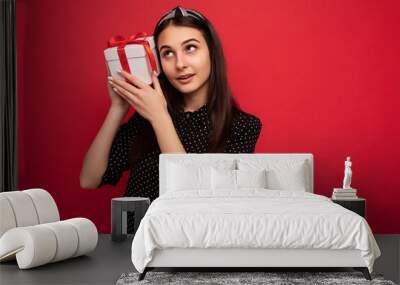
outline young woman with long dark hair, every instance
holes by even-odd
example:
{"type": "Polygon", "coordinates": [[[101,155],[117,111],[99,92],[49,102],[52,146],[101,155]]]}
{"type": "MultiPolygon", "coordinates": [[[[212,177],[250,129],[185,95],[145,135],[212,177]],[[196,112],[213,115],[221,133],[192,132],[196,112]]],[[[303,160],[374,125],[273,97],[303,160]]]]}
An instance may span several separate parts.
{"type": "MultiPolygon", "coordinates": [[[[111,100],[110,110],[102,126],[87,153],[83,163],[80,179],[81,188],[99,188],[105,184],[116,185],[124,171],[129,169],[130,173],[124,196],[134,196],[149,197],[152,202],[159,194],[159,153],[253,153],[262,127],[261,121],[255,116],[241,110],[233,97],[228,84],[225,60],[222,46],[218,36],[211,23],[199,12],[178,6],[162,17],[157,23],[153,35],[161,65],[161,72],[158,79],[153,73],[153,85],[147,85],[136,77],[123,71],[121,74],[128,82],[110,77],[108,87],[111,100]],[[128,121],[121,125],[123,119],[131,106],[136,110],[128,121]]],[[[128,229],[132,229],[132,219],[128,218],[128,229]]]]}

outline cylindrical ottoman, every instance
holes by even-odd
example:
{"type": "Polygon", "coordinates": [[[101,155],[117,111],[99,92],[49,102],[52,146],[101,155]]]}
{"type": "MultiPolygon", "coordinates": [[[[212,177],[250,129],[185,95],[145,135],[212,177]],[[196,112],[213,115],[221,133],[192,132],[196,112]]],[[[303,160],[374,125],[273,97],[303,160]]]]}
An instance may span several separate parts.
{"type": "Polygon", "coordinates": [[[134,212],[134,234],[139,226],[141,220],[145,214],[150,204],[150,199],[141,197],[121,197],[119,198],[113,198],[111,202],[111,221],[112,241],[124,241],[127,237],[127,212],[134,212]]]}

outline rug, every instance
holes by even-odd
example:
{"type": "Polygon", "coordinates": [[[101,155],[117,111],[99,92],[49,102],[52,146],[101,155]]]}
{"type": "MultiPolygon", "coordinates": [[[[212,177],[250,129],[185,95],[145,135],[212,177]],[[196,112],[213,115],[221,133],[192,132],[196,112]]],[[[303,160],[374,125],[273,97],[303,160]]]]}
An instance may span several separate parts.
{"type": "Polygon", "coordinates": [[[385,280],[381,274],[371,274],[372,281],[366,280],[361,272],[165,272],[149,271],[143,280],[138,281],[139,273],[125,273],[121,275],[116,284],[117,285],[155,284],[160,285],[168,284],[175,285],[197,284],[230,285],[264,284],[271,285],[276,285],[280,284],[285,285],[310,284],[326,284],[330,285],[363,284],[396,285],[393,281],[385,280]]]}

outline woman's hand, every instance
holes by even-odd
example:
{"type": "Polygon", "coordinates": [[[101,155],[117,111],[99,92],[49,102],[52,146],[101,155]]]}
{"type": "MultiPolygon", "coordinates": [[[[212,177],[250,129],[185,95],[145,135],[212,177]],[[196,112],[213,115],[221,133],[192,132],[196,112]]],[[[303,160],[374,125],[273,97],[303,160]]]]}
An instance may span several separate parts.
{"type": "Polygon", "coordinates": [[[152,73],[152,77],[154,88],[142,81],[137,77],[122,70],[119,74],[126,79],[126,81],[117,79],[113,77],[109,77],[109,82],[115,92],[124,99],[142,115],[147,120],[152,123],[166,114],[168,114],[167,103],[155,72],[152,73]]]}
{"type": "Polygon", "coordinates": [[[130,104],[122,97],[115,91],[114,92],[113,88],[109,82],[107,85],[109,95],[111,99],[111,108],[113,108],[119,110],[120,110],[125,113],[129,110],[130,104]]]}

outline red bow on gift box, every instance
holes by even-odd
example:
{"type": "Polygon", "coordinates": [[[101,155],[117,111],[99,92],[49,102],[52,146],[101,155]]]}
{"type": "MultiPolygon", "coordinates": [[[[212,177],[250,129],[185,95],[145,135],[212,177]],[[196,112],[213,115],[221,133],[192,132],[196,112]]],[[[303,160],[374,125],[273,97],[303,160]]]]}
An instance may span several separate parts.
{"type": "Polygon", "coordinates": [[[145,39],[147,35],[145,32],[141,32],[131,36],[127,39],[122,36],[118,35],[111,37],[108,42],[108,47],[113,47],[118,46],[117,50],[120,61],[122,67],[126,72],[131,73],[127,58],[125,51],[125,46],[128,44],[141,44],[144,48],[152,69],[152,71],[157,71],[156,61],[153,53],[150,47],[149,42],[145,39]],[[143,39],[137,39],[139,38],[145,38],[143,39]]]}

